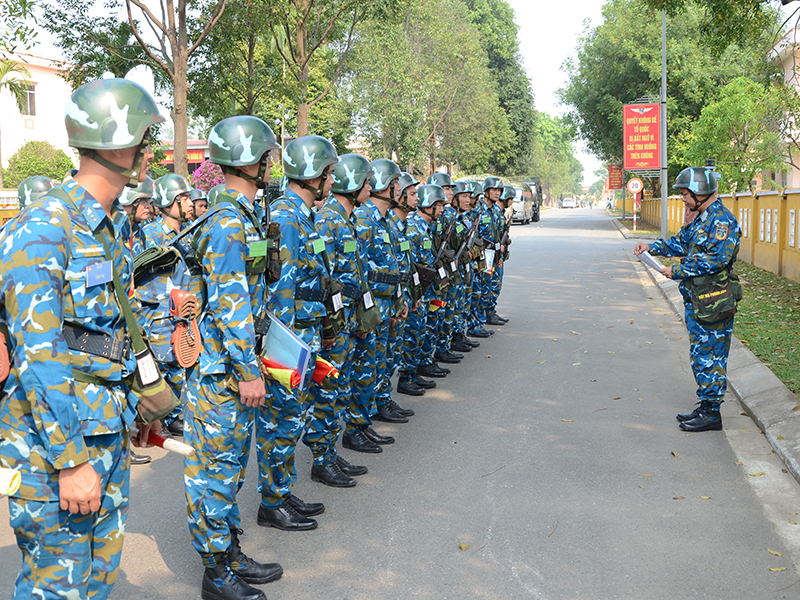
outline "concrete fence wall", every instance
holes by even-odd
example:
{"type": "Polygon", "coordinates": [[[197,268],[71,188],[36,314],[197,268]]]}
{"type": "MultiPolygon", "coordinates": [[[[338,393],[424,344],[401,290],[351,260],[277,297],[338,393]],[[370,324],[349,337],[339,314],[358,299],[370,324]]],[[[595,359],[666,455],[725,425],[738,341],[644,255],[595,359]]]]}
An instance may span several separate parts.
{"type": "MultiPolygon", "coordinates": [[[[742,229],[739,259],[794,281],[800,281],[800,190],[785,190],[784,192],[770,191],[721,196],[722,202],[736,217],[742,229]]],[[[683,203],[678,196],[668,198],[668,231],[674,235],[685,222],[686,216],[683,203]]],[[[649,200],[642,201],[641,217],[644,221],[656,227],[660,227],[661,199],[649,200]]],[[[627,201],[626,209],[632,208],[632,201],[627,201]]]]}

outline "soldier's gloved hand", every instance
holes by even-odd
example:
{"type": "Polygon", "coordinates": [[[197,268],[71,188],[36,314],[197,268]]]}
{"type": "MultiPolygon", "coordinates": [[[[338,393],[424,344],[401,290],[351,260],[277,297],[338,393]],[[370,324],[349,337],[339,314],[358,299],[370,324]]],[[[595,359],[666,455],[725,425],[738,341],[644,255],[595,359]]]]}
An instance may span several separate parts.
{"type": "Polygon", "coordinates": [[[67,510],[72,514],[86,514],[99,511],[101,499],[100,478],[90,463],[86,462],[75,467],[62,469],[59,473],[59,502],[61,510],[67,510]]]}
{"type": "Polygon", "coordinates": [[[640,243],[637,243],[633,251],[634,255],[638,256],[644,252],[650,250],[650,246],[647,244],[639,242],[640,243]]]}
{"type": "Polygon", "coordinates": [[[239,392],[242,403],[249,407],[258,407],[264,405],[266,391],[263,379],[260,376],[250,381],[245,381],[239,380],[239,392]]]}

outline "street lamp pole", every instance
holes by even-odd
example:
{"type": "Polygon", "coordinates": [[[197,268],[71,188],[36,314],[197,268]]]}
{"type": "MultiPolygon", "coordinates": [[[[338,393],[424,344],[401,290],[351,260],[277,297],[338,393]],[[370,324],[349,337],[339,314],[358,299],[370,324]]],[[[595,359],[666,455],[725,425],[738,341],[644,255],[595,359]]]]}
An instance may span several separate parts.
{"type": "Polygon", "coordinates": [[[667,95],[666,60],[666,10],[663,8],[662,17],[662,77],[660,114],[661,130],[660,134],[661,142],[661,236],[665,240],[668,236],[668,194],[667,143],[667,113],[666,109],[667,95]]]}

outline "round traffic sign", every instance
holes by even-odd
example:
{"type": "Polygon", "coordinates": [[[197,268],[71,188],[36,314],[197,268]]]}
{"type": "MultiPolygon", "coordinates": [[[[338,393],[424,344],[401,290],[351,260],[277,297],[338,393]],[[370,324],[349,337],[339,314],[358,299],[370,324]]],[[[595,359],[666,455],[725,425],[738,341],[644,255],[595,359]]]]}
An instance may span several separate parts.
{"type": "Polygon", "coordinates": [[[643,187],[643,183],[641,179],[637,178],[631,178],[627,183],[627,188],[629,192],[633,194],[637,194],[642,191],[643,187]]]}

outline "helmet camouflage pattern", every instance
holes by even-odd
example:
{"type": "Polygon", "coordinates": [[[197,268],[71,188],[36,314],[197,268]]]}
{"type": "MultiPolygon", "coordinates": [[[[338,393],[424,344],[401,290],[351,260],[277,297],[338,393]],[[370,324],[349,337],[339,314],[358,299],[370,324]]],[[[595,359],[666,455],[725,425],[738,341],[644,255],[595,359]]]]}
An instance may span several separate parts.
{"type": "Polygon", "coordinates": [[[471,182],[463,181],[458,181],[454,183],[453,192],[454,196],[464,193],[471,193],[471,189],[469,183],[471,182]]]}
{"type": "Polygon", "coordinates": [[[403,194],[406,189],[412,186],[418,185],[421,183],[415,179],[412,175],[406,172],[401,172],[401,175],[398,179],[398,196],[403,194]]]}
{"type": "Polygon", "coordinates": [[[485,192],[491,189],[503,189],[503,183],[501,179],[494,176],[490,176],[484,180],[483,185],[483,191],[485,192]]]}
{"type": "Polygon", "coordinates": [[[449,174],[437,172],[432,174],[427,180],[426,184],[431,184],[438,185],[441,187],[450,187],[454,186],[453,180],[449,174]]]}
{"type": "Polygon", "coordinates": [[[240,167],[260,163],[264,154],[280,148],[272,129],[262,120],[253,116],[246,115],[230,117],[222,120],[213,127],[209,135],[209,161],[216,164],[234,167],[240,167]]]}
{"type": "Polygon", "coordinates": [[[204,200],[208,200],[208,196],[202,189],[193,188],[190,192],[190,197],[192,201],[204,200]]]}
{"type": "Polygon", "coordinates": [[[370,178],[370,182],[373,192],[379,192],[388,189],[392,181],[399,178],[402,172],[396,163],[388,159],[378,159],[371,162],[373,173],[370,178]]]}
{"type": "Polygon", "coordinates": [[[418,208],[427,208],[432,206],[437,202],[447,203],[447,198],[442,187],[434,184],[426,184],[419,187],[417,190],[419,201],[418,208]]]}
{"type": "Polygon", "coordinates": [[[283,152],[283,164],[286,177],[290,180],[303,181],[314,179],[321,176],[326,168],[337,163],[339,159],[338,155],[332,143],[324,137],[315,135],[310,135],[294,139],[287,143],[283,152]]]}
{"type": "Polygon", "coordinates": [[[331,193],[344,194],[356,192],[362,189],[369,178],[372,174],[372,169],[369,161],[364,157],[355,153],[349,153],[339,157],[339,161],[334,165],[333,172],[333,183],[331,189],[331,193]]]}
{"type": "Polygon", "coordinates": [[[210,189],[207,196],[209,206],[214,205],[219,194],[225,191],[226,186],[224,183],[216,186],[210,189]]]}
{"type": "Polygon", "coordinates": [[[65,122],[71,147],[82,149],[109,150],[139,146],[150,126],[165,120],[160,114],[153,98],[143,87],[129,80],[117,78],[96,80],[81,86],[70,96],[65,111],[65,122]]]}
{"type": "Polygon", "coordinates": [[[172,173],[161,177],[154,182],[155,190],[155,204],[160,208],[167,208],[172,205],[177,197],[182,194],[191,192],[192,188],[184,176],[172,173]]]}
{"type": "Polygon", "coordinates": [[[18,187],[18,195],[20,208],[24,208],[38,199],[53,187],[53,183],[50,178],[43,176],[32,176],[22,181],[18,187]]]}
{"type": "Polygon", "coordinates": [[[506,202],[514,200],[516,197],[516,190],[513,186],[505,185],[501,193],[500,200],[506,202]]]}
{"type": "Polygon", "coordinates": [[[138,200],[146,199],[149,201],[155,194],[155,189],[153,180],[148,175],[136,188],[127,188],[124,194],[120,196],[119,203],[124,206],[131,206],[138,200]]]}
{"type": "Polygon", "coordinates": [[[690,167],[681,171],[673,184],[673,188],[682,189],[687,189],[695,194],[704,195],[710,195],[717,191],[718,187],[718,181],[721,175],[712,168],[708,167],[690,167]]]}
{"type": "Polygon", "coordinates": [[[478,197],[483,194],[483,189],[480,183],[471,180],[465,182],[470,191],[472,197],[474,198],[478,197]]]}

